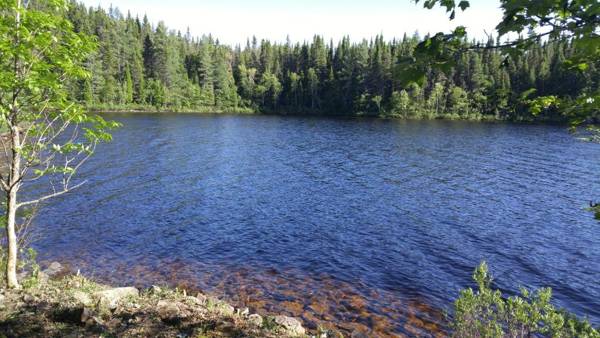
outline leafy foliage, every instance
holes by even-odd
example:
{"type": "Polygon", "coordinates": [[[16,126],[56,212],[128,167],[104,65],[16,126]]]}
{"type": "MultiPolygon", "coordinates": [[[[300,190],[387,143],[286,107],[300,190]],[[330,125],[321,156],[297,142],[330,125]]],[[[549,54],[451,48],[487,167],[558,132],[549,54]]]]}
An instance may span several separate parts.
{"type": "Polygon", "coordinates": [[[468,289],[461,291],[460,296],[455,302],[453,328],[455,337],[530,337],[534,336],[555,337],[578,337],[595,338],[600,337],[600,333],[586,321],[581,321],[574,316],[562,310],[555,308],[551,303],[552,290],[548,288],[543,288],[533,293],[523,288],[520,296],[503,297],[500,291],[491,288],[492,280],[487,265],[484,261],[475,270],[473,277],[478,286],[478,290],[468,289]]]}
{"type": "Polygon", "coordinates": [[[71,180],[79,168],[93,152],[97,143],[111,140],[109,131],[119,125],[106,121],[98,116],[86,114],[85,110],[72,99],[69,84],[75,80],[89,80],[90,74],[83,64],[96,46],[92,38],[85,34],[74,31],[72,24],[65,15],[70,5],[67,1],[59,0],[36,1],[2,0],[0,4],[0,102],[0,125],[6,127],[7,135],[0,138],[2,157],[7,163],[0,171],[0,186],[4,194],[4,212],[6,216],[7,252],[7,279],[9,287],[19,287],[16,276],[19,237],[30,224],[33,215],[18,214],[19,209],[35,207],[45,200],[68,192],[78,185],[71,185],[71,180]],[[18,193],[23,186],[43,178],[48,182],[48,193],[22,202],[18,193]]]}
{"type": "MultiPolygon", "coordinates": [[[[516,34],[519,36],[496,45],[470,44],[463,40],[465,33],[464,27],[458,27],[456,31],[449,34],[439,33],[427,39],[417,47],[415,54],[421,55],[417,60],[413,60],[405,74],[405,81],[421,82],[426,64],[446,72],[457,58],[451,58],[467,50],[478,50],[492,48],[500,50],[505,57],[503,65],[509,67],[511,58],[526,57],[534,46],[543,41],[568,43],[573,46],[574,52],[560,60],[560,65],[569,71],[581,73],[593,72],[600,61],[600,3],[596,0],[550,0],[546,1],[526,0],[501,0],[503,20],[495,27],[499,38],[516,34]]],[[[574,126],[590,120],[590,113],[599,111],[597,102],[600,97],[600,91],[594,89],[576,97],[549,95],[533,100],[524,100],[524,104],[529,104],[533,115],[537,115],[543,110],[551,106],[569,118],[574,126]]],[[[462,1],[458,4],[449,0],[429,0],[423,2],[424,8],[432,8],[436,5],[444,6],[451,13],[450,17],[452,21],[457,6],[464,10],[471,5],[466,1],[462,1]]]]}

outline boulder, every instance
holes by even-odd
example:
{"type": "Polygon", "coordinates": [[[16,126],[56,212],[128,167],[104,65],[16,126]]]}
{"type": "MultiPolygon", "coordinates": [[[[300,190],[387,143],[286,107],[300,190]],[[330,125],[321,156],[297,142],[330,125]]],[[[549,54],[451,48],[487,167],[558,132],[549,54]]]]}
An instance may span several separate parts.
{"type": "Polygon", "coordinates": [[[178,304],[164,300],[160,300],[157,304],[156,309],[158,316],[164,321],[170,322],[175,321],[179,318],[180,314],[180,309],[178,304]]]}
{"type": "Polygon", "coordinates": [[[263,317],[258,314],[251,314],[248,318],[248,322],[253,325],[257,327],[262,327],[263,323],[263,317]]]}
{"type": "Polygon", "coordinates": [[[133,287],[124,287],[122,288],[117,288],[96,292],[93,294],[93,298],[97,300],[100,306],[105,306],[111,309],[116,309],[119,302],[123,299],[127,297],[139,297],[139,290],[133,287]]]}
{"type": "Polygon", "coordinates": [[[66,271],[65,269],[60,263],[56,262],[53,262],[45,269],[41,272],[50,278],[58,277],[66,271]]]}
{"type": "Polygon", "coordinates": [[[187,305],[178,301],[160,300],[156,306],[156,310],[158,317],[166,323],[170,324],[174,324],[178,323],[182,320],[190,317],[193,313],[187,305]]]}
{"type": "Polygon", "coordinates": [[[298,319],[290,317],[280,315],[275,317],[274,318],[275,323],[280,326],[284,329],[286,334],[293,336],[298,336],[305,335],[306,331],[303,327],[301,323],[298,319]]]}

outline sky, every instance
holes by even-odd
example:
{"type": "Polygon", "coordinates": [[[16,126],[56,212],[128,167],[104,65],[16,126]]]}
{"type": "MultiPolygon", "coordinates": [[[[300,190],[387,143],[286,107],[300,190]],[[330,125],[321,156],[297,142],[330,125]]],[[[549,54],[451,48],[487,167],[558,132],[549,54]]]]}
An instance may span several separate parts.
{"type": "Polygon", "coordinates": [[[498,0],[471,0],[471,7],[465,12],[458,12],[455,21],[450,22],[444,9],[427,10],[408,0],[162,0],[81,0],[84,4],[94,7],[100,6],[107,9],[112,5],[125,14],[130,11],[132,15],[146,16],[155,24],[163,20],[168,27],[185,33],[188,28],[193,36],[199,36],[211,34],[221,42],[232,45],[245,44],[247,39],[253,36],[283,42],[288,37],[294,42],[309,40],[316,34],[335,41],[347,35],[356,41],[382,34],[388,40],[418,31],[421,35],[443,31],[447,32],[457,25],[466,25],[470,36],[480,39],[484,39],[487,33],[492,33],[496,24],[502,19],[498,0]]]}

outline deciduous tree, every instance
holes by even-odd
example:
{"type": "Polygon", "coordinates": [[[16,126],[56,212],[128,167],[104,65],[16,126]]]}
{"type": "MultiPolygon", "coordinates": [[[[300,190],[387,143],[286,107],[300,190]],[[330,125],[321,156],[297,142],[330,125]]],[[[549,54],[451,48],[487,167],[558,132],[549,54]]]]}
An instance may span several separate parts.
{"type": "Polygon", "coordinates": [[[84,61],[95,46],[88,36],[74,31],[72,24],[64,17],[68,4],[62,0],[35,1],[3,0],[0,4],[0,102],[0,125],[6,128],[6,134],[0,138],[2,145],[1,154],[7,166],[0,171],[0,186],[3,192],[4,216],[7,244],[6,278],[8,287],[14,288],[20,287],[17,279],[18,237],[23,226],[29,221],[17,215],[20,209],[33,207],[51,198],[67,193],[84,183],[73,183],[73,178],[81,166],[91,154],[99,141],[109,140],[111,136],[106,132],[117,125],[97,116],[89,115],[78,105],[70,100],[67,83],[75,79],[89,79],[89,74],[83,66],[84,61]],[[28,194],[26,201],[19,193],[23,187],[36,180],[47,182],[49,191],[34,197],[28,194]]]}

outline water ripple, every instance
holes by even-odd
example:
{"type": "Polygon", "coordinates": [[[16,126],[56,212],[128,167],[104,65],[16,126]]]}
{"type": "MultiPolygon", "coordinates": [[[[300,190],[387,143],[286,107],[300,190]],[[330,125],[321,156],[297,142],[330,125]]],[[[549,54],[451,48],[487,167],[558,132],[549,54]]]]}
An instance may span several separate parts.
{"type": "Polygon", "coordinates": [[[74,194],[54,200],[36,221],[42,238],[36,245],[44,259],[65,261],[104,281],[142,285],[165,283],[213,292],[262,312],[282,312],[303,318],[311,327],[335,320],[344,331],[360,330],[380,335],[434,336],[444,332],[442,311],[449,308],[459,289],[473,285],[470,279],[473,267],[485,258],[492,266],[497,287],[514,294],[520,287],[552,286],[556,304],[582,315],[586,313],[595,324],[600,325],[600,226],[582,208],[600,195],[600,184],[596,181],[600,151],[596,145],[578,142],[561,127],[431,121],[425,122],[348,119],[327,119],[265,116],[114,115],[125,127],[115,133],[113,143],[102,146],[80,175],[91,182],[74,194]]]}

